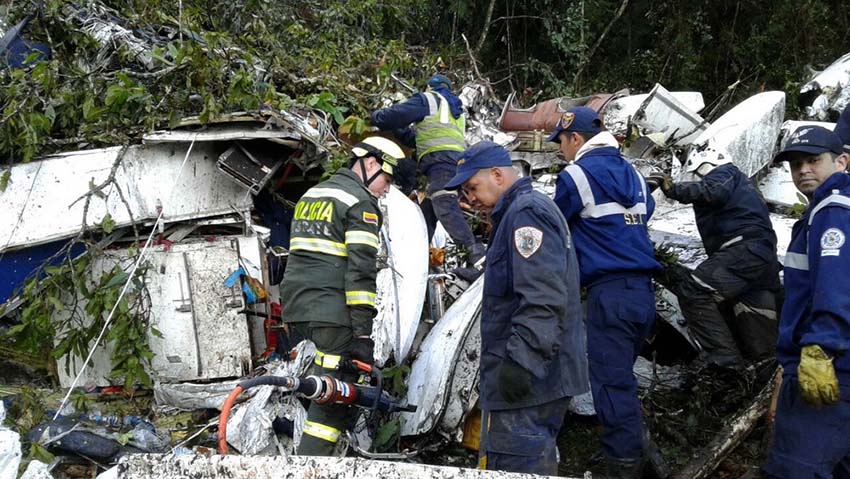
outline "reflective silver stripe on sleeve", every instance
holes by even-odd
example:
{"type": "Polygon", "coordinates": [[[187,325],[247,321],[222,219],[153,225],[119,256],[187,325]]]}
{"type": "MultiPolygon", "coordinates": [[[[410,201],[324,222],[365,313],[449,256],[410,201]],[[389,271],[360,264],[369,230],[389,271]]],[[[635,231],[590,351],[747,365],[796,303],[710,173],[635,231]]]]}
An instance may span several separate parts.
{"type": "Polygon", "coordinates": [[[311,188],[302,196],[308,198],[332,198],[340,201],[350,207],[359,202],[359,200],[353,195],[342,190],[331,188],[311,188]]]}
{"type": "MultiPolygon", "coordinates": [[[[646,202],[637,202],[634,206],[627,208],[620,204],[615,202],[611,202],[598,205],[595,202],[589,182],[584,172],[580,166],[574,164],[569,166],[564,170],[573,180],[576,186],[583,205],[583,209],[580,213],[581,217],[598,218],[611,215],[620,214],[647,214],[646,202]]],[[[645,193],[645,183],[641,179],[642,189],[645,193]]]]}
{"type": "Polygon", "coordinates": [[[838,193],[838,190],[833,190],[831,195],[820,201],[813,209],[808,220],[808,226],[811,226],[814,218],[817,213],[824,208],[832,204],[839,204],[850,208],[850,198],[849,198],[838,193]]]}
{"type": "Polygon", "coordinates": [[[426,99],[428,104],[429,110],[429,116],[434,116],[437,112],[438,106],[435,98],[435,94],[427,92],[422,94],[426,99]]]}
{"type": "Polygon", "coordinates": [[[809,271],[809,266],[807,254],[787,252],[785,255],[783,263],[786,268],[790,268],[805,271],[809,271]]]}
{"type": "Polygon", "coordinates": [[[457,197],[458,193],[457,191],[449,190],[438,190],[430,195],[431,199],[446,195],[453,195],[457,197]]]}

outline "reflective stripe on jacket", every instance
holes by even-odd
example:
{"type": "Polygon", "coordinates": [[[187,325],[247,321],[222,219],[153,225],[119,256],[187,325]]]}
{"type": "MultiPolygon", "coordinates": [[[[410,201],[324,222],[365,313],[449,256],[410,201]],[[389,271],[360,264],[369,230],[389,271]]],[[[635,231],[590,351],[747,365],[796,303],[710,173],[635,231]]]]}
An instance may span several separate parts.
{"type": "Polygon", "coordinates": [[[382,219],[377,202],[352,170],[342,169],[326,181],[308,190],[297,203],[291,227],[290,252],[281,289],[284,322],[290,323],[318,321],[352,327],[355,336],[370,334],[375,313],[376,283],[376,259],[379,248],[378,234],[382,219]]]}
{"type": "Polygon", "coordinates": [[[802,345],[819,344],[828,354],[835,357],[834,364],[841,388],[845,392],[850,390],[850,319],[850,247],[847,243],[847,236],[850,232],[850,174],[834,173],[815,192],[813,200],[804,216],[794,225],[790,244],[784,260],[785,300],[780,317],[777,356],[786,376],[796,377],[802,345]]]}
{"type": "Polygon", "coordinates": [[[465,126],[465,115],[461,114],[458,118],[452,116],[448,102],[442,95],[434,92],[426,92],[421,95],[427,100],[429,112],[426,117],[415,125],[417,155],[420,159],[430,153],[438,151],[463,151],[466,147],[464,136],[465,126]]]}

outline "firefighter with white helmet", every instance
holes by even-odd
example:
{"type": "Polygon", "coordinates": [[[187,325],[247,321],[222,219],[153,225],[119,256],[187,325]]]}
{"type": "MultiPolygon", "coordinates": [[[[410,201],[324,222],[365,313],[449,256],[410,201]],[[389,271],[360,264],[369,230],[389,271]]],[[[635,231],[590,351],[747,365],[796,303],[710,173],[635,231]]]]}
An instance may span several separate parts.
{"type": "MultiPolygon", "coordinates": [[[[297,203],[291,229],[290,254],[281,288],[283,320],[303,336],[316,344],[317,354],[311,374],[328,374],[345,381],[355,381],[358,374],[338,370],[343,357],[371,364],[373,360],[372,322],[375,315],[378,235],[382,219],[377,199],[388,191],[397,167],[405,155],[399,146],[386,138],[370,137],[353,146],[349,167],[340,170],[329,179],[308,190],[297,203]]],[[[342,432],[354,423],[357,413],[355,409],[344,405],[312,405],[309,410],[298,454],[331,456],[342,432]]]]}
{"type": "Polygon", "coordinates": [[[657,179],[665,196],[683,203],[693,205],[696,221],[708,258],[693,271],[678,265],[667,268],[663,283],[677,295],[692,336],[700,343],[708,366],[721,369],[742,370],[748,363],[772,356],[777,337],[777,318],[776,295],[780,288],[778,273],[780,269],[776,254],[777,241],[765,202],[750,180],[732,163],[729,154],[709,148],[691,152],[683,173],[691,180],[675,183],[668,175],[657,179]],[[722,303],[732,307],[734,321],[727,322],[721,311],[722,303]]]}

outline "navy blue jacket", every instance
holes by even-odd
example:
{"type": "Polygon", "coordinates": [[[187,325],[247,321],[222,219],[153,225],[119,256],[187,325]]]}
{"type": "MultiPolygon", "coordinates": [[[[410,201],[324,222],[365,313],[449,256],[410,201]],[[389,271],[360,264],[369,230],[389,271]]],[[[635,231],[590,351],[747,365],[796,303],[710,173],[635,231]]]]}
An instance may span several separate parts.
{"type": "Polygon", "coordinates": [[[493,228],[487,253],[481,326],[480,395],[481,407],[485,410],[511,409],[536,405],[586,392],[588,383],[585,328],[581,312],[578,279],[578,266],[567,225],[554,203],[546,196],[533,190],[530,178],[521,178],[504,193],[492,212],[493,228]],[[508,357],[532,373],[534,396],[519,403],[508,404],[498,392],[498,372],[504,357],[508,357]]]}
{"type": "MultiPolygon", "coordinates": [[[[429,115],[429,106],[422,93],[416,93],[405,101],[389,107],[373,111],[370,118],[371,124],[385,131],[392,131],[397,138],[408,147],[415,147],[415,133],[409,126],[419,122],[429,115]]],[[[438,87],[431,90],[447,99],[453,118],[459,118],[463,113],[463,106],[461,100],[450,90],[444,87],[438,87]]]]}
{"type": "Polygon", "coordinates": [[[834,173],[815,191],[813,199],[803,217],[793,227],[791,241],[785,259],[784,279],[785,287],[785,300],[780,319],[777,355],[785,376],[796,377],[802,345],[819,344],[827,353],[834,356],[834,364],[842,393],[850,392],[850,274],[850,246],[846,240],[850,229],[850,174],[834,173]]]}
{"type": "Polygon", "coordinates": [[[733,164],[729,163],[713,169],[699,181],[677,183],[666,196],[686,204],[693,204],[697,226],[707,254],[712,255],[724,245],[740,236],[746,241],[751,252],[759,257],[769,261],[775,261],[777,239],[769,217],[769,212],[764,200],[748,178],[733,164]]]}
{"type": "Polygon", "coordinates": [[[645,181],[631,164],[624,160],[615,146],[603,146],[589,151],[558,175],[555,197],[555,202],[567,220],[574,239],[581,271],[581,284],[587,286],[609,274],[640,273],[651,274],[662,269],[654,256],[654,249],[649,237],[646,224],[652,214],[655,204],[653,198],[648,194],[645,181]]]}

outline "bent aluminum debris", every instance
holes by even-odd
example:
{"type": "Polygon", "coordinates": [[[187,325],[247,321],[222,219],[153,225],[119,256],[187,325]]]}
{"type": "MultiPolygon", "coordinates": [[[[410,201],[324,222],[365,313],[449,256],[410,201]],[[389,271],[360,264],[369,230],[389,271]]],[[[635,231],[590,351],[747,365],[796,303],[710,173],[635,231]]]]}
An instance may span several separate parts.
{"type": "Polygon", "coordinates": [[[785,92],[774,91],[757,94],[741,102],[718,119],[694,141],[694,147],[688,157],[688,161],[683,169],[687,171],[690,163],[697,160],[698,150],[708,147],[724,154],[747,176],[751,177],[761,170],[772,161],[776,146],[776,142],[785,113],[785,92]]]}
{"type": "Polygon", "coordinates": [[[800,88],[800,105],[805,107],[805,114],[808,119],[824,121],[836,118],[850,102],[850,52],[834,62],[822,71],[814,74],[810,80],[800,88]]]}
{"type": "MultiPolygon", "coordinates": [[[[436,324],[421,345],[419,354],[413,363],[408,383],[407,403],[418,406],[415,412],[401,414],[401,435],[406,436],[424,434],[432,431],[439,423],[450,399],[452,382],[460,362],[470,362],[461,353],[472,328],[480,314],[484,279],[483,274],[465,291],[436,324]]],[[[476,363],[478,358],[473,358],[476,363]]]]}

